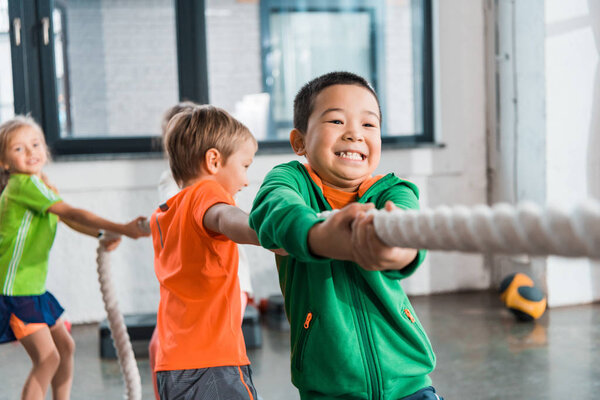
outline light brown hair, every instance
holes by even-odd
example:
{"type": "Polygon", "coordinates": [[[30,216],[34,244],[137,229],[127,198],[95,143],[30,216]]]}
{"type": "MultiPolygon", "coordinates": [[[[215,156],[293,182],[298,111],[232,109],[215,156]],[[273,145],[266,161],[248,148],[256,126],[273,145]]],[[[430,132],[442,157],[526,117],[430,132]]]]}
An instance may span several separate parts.
{"type": "Polygon", "coordinates": [[[168,123],[164,140],[164,148],[167,153],[172,174],[178,185],[181,186],[186,182],[199,176],[201,164],[207,151],[212,148],[218,150],[225,164],[228,158],[244,140],[251,140],[256,144],[256,140],[252,135],[247,127],[233,117],[224,110],[220,108],[208,105],[202,105],[181,111],[173,116],[168,123]]]}
{"type": "MultiPolygon", "coordinates": [[[[0,125],[0,162],[5,163],[6,161],[6,154],[8,145],[14,133],[23,128],[30,128],[35,130],[40,133],[42,140],[48,154],[48,160],[50,156],[45,140],[42,128],[40,126],[33,118],[28,115],[17,115],[6,121],[0,125]]],[[[9,171],[2,168],[0,168],[0,194],[6,186],[9,176],[10,176],[9,171]]]]}

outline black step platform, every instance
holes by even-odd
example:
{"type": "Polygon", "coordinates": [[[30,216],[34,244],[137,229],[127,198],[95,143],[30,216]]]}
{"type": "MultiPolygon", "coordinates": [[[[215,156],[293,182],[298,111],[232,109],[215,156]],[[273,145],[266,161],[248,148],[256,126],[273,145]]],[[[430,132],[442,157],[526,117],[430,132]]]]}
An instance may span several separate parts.
{"type": "MultiPolygon", "coordinates": [[[[156,313],[150,313],[148,314],[139,314],[125,315],[124,319],[135,356],[143,358],[148,356],[148,345],[156,324],[156,313]]],[[[107,359],[117,359],[117,354],[110,333],[108,320],[104,319],[100,324],[99,328],[100,350],[100,357],[107,359]]]]}
{"type": "MultiPolygon", "coordinates": [[[[124,316],[125,322],[135,356],[138,358],[148,357],[148,345],[156,324],[156,314],[151,313],[147,314],[133,314],[124,316]]],[[[260,348],[262,345],[262,335],[259,318],[259,313],[255,306],[249,305],[246,308],[243,320],[242,327],[243,334],[247,349],[260,348]]],[[[110,333],[108,320],[104,319],[99,325],[100,357],[106,359],[117,359],[117,354],[110,333]]]]}

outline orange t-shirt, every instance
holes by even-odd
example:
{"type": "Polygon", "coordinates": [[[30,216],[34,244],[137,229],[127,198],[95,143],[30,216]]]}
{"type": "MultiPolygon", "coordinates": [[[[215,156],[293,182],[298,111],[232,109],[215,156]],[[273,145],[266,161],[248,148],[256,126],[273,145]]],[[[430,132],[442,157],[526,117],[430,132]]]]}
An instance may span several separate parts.
{"type": "Polygon", "coordinates": [[[160,286],[160,300],[157,318],[157,327],[159,342],[155,371],[190,369],[220,366],[233,366],[249,364],[241,328],[241,305],[238,272],[238,246],[226,236],[207,231],[203,224],[204,213],[212,206],[218,203],[235,205],[233,198],[217,181],[203,180],[179,192],[155,211],[150,222],[155,256],[154,260],[155,270],[160,286]]]}
{"type": "Polygon", "coordinates": [[[308,164],[304,164],[304,165],[312,179],[320,188],[325,198],[333,209],[340,209],[349,204],[356,201],[358,196],[362,196],[372,185],[380,179],[384,175],[378,175],[374,177],[370,177],[361,183],[357,191],[347,192],[324,185],[323,184],[320,178],[308,164]]]}

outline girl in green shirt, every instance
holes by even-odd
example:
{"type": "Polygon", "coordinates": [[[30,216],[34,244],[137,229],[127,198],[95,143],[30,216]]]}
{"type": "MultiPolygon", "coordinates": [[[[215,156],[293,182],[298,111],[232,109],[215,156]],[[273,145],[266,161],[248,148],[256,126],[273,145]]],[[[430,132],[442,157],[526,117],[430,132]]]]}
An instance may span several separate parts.
{"type": "Polygon", "coordinates": [[[49,254],[55,236],[58,217],[69,226],[82,233],[101,238],[104,230],[111,231],[110,237],[100,241],[109,251],[119,245],[121,233],[133,238],[150,235],[138,224],[144,217],[139,217],[126,224],[114,223],[85,210],[75,208],[62,201],[54,188],[48,184],[42,169],[48,160],[48,151],[41,128],[31,117],[18,116],[0,125],[0,343],[19,340],[32,360],[32,369],[24,385],[22,399],[43,399],[50,385],[55,399],[69,399],[72,381],[74,342],[60,317],[64,310],[57,300],[45,288],[49,254]]]}

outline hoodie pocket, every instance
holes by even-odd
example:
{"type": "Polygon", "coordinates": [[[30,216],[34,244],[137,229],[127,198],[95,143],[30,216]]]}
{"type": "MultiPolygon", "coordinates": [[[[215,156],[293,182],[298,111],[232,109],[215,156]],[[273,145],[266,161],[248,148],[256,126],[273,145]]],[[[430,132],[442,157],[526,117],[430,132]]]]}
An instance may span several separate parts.
{"type": "Polygon", "coordinates": [[[310,334],[313,329],[313,327],[317,320],[317,316],[313,313],[309,311],[306,315],[304,322],[301,326],[296,347],[295,356],[295,360],[294,365],[297,370],[302,371],[303,362],[305,351],[310,334]]]}
{"type": "Polygon", "coordinates": [[[432,346],[426,333],[424,329],[417,318],[413,309],[409,302],[405,302],[402,306],[401,313],[408,326],[412,327],[415,337],[414,336],[415,341],[425,352],[431,361],[435,361],[435,356],[433,351],[432,346]]]}

